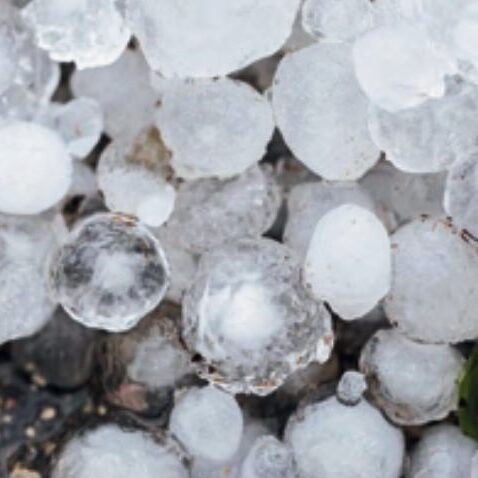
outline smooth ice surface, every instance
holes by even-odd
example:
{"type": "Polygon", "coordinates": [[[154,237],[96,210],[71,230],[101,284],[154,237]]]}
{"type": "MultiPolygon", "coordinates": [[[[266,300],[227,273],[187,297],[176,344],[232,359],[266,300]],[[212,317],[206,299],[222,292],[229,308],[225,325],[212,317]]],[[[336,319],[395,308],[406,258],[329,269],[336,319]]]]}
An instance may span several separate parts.
{"type": "Polygon", "coordinates": [[[348,405],[356,405],[361,400],[363,395],[367,389],[367,385],[365,377],[362,373],[351,370],[343,373],[337,387],[337,399],[342,403],[348,405]]]}

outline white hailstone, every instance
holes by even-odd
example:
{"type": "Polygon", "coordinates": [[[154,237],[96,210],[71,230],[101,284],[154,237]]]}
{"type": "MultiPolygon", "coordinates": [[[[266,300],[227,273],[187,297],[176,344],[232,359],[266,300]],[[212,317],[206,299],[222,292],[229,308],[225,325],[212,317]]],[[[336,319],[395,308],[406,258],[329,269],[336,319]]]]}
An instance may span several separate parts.
{"type": "Polygon", "coordinates": [[[272,101],[278,127],[282,133],[286,142],[298,159],[314,172],[329,180],[353,180],[360,177],[378,161],[379,151],[372,141],[367,127],[368,101],[361,91],[354,77],[350,47],[345,44],[327,44],[319,43],[285,56],[280,63],[275,77],[272,94],[272,101]]]}
{"type": "Polygon", "coordinates": [[[271,227],[278,213],[281,202],[281,195],[277,184],[268,169],[263,169],[258,166],[253,166],[237,177],[225,180],[215,179],[204,179],[195,181],[185,182],[179,185],[177,199],[174,211],[164,227],[164,236],[182,248],[193,253],[201,253],[215,248],[228,241],[245,237],[259,237],[271,227]]]}
{"type": "Polygon", "coordinates": [[[67,196],[71,198],[75,196],[88,197],[94,197],[98,192],[98,187],[95,173],[91,167],[82,161],[73,161],[73,178],[67,196]]]}
{"type": "Polygon", "coordinates": [[[391,250],[390,241],[386,229],[377,217],[370,211],[354,204],[345,204],[334,209],[323,216],[317,224],[310,242],[304,265],[304,274],[306,282],[316,297],[326,301],[345,320],[354,320],[370,312],[389,291],[391,278],[391,250]]]}
{"type": "Polygon", "coordinates": [[[299,5],[301,0],[283,0],[279,3],[275,0],[236,0],[232,3],[221,0],[202,0],[200,4],[190,0],[180,3],[175,0],[127,0],[127,11],[132,28],[141,45],[150,66],[166,77],[211,77],[222,76],[246,66],[261,58],[266,57],[279,50],[290,34],[299,5]]]}
{"type": "Polygon", "coordinates": [[[202,388],[193,388],[184,393],[175,405],[171,414],[169,426],[170,432],[181,442],[191,455],[198,458],[220,463],[225,462],[232,457],[239,447],[243,430],[243,418],[241,410],[234,397],[212,386],[207,386],[202,388]]]}
{"type": "Polygon", "coordinates": [[[53,131],[34,123],[14,121],[4,123],[0,127],[0,212],[12,214],[37,214],[55,205],[67,192],[71,184],[72,170],[72,160],[61,138],[53,131]]]}
{"type": "Polygon", "coordinates": [[[353,370],[344,372],[339,381],[337,388],[337,399],[342,403],[346,405],[356,405],[362,398],[364,393],[367,389],[367,383],[365,377],[362,373],[353,370]]]}
{"type": "Polygon", "coordinates": [[[478,447],[475,441],[463,435],[461,431],[455,426],[448,424],[441,424],[427,429],[421,439],[412,451],[406,474],[406,478],[464,478],[473,477],[472,461],[473,455],[477,453],[478,447]]]}
{"type": "Polygon", "coordinates": [[[388,318],[402,332],[413,339],[434,343],[453,343],[475,339],[478,335],[478,324],[476,320],[476,311],[478,307],[478,285],[476,279],[478,272],[478,264],[477,247],[469,237],[446,220],[424,217],[403,226],[392,235],[392,287],[385,301],[385,311],[388,318]]]}
{"type": "Polygon", "coordinates": [[[324,401],[309,405],[295,415],[290,419],[285,432],[286,441],[291,445],[300,477],[315,478],[330,476],[337,478],[400,478],[404,451],[404,440],[402,432],[387,422],[380,412],[364,400],[353,406],[343,405],[333,397],[324,401]]]}
{"type": "Polygon", "coordinates": [[[168,286],[169,268],[163,251],[157,239],[143,226],[129,216],[102,213],[93,215],[77,225],[51,260],[49,282],[51,294],[75,320],[88,327],[99,328],[116,332],[130,329],[143,317],[157,306],[162,299],[168,286]]]}
{"type": "Polygon", "coordinates": [[[271,138],[274,127],[273,115],[268,101],[247,84],[227,78],[214,80],[176,81],[167,82],[163,91],[161,102],[156,112],[155,121],[163,139],[171,154],[171,164],[179,176],[188,179],[211,177],[227,178],[243,172],[249,167],[259,161],[265,153],[267,144],[271,138]]]}
{"type": "Polygon", "coordinates": [[[74,61],[79,68],[95,67],[109,64],[115,61],[126,47],[130,37],[130,32],[123,17],[118,0],[70,0],[66,3],[62,0],[32,0],[22,11],[23,16],[33,29],[39,47],[48,51],[53,60],[61,62],[74,61]]]}
{"type": "Polygon", "coordinates": [[[333,345],[330,317],[324,306],[311,298],[302,281],[300,263],[287,247],[268,239],[260,238],[230,242],[205,254],[201,258],[193,284],[183,299],[183,337],[190,350],[203,358],[198,364],[201,376],[233,393],[245,392],[266,395],[281,385],[291,373],[313,361],[325,362],[329,356],[333,345]]]}
{"type": "Polygon", "coordinates": [[[352,40],[373,27],[373,7],[369,0],[305,0],[302,9],[302,23],[306,31],[317,37],[323,37],[327,40],[334,41],[347,41],[352,40]]]}
{"type": "Polygon", "coordinates": [[[360,359],[360,368],[367,377],[370,395],[392,421],[400,425],[420,425],[445,418],[451,411],[455,410],[458,402],[457,384],[463,367],[464,361],[460,353],[448,345],[417,343],[403,336],[395,330],[379,330],[368,342],[362,352],[360,359]]]}
{"type": "Polygon", "coordinates": [[[89,478],[93,477],[112,478],[156,478],[160,477],[175,478],[189,478],[189,473],[182,461],[182,457],[176,444],[167,439],[162,442],[158,442],[144,432],[138,431],[126,431],[113,424],[107,424],[71,439],[62,451],[52,473],[52,478],[89,478]]]}

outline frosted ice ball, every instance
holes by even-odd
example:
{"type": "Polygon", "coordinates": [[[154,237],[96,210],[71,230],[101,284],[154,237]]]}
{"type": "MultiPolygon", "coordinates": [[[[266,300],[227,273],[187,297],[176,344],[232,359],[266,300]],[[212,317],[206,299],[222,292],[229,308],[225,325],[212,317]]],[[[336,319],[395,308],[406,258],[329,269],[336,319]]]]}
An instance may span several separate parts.
{"type": "Polygon", "coordinates": [[[367,385],[365,377],[362,373],[352,370],[344,372],[339,381],[336,392],[338,400],[342,403],[348,405],[355,405],[362,399],[363,395],[367,389],[367,385]]]}

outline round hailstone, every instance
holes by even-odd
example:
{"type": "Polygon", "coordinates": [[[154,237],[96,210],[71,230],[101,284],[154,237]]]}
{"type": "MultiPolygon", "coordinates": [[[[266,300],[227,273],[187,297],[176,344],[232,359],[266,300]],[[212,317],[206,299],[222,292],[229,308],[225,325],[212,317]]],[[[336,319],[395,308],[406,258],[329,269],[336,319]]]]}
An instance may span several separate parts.
{"type": "Polygon", "coordinates": [[[467,340],[474,340],[478,335],[478,324],[476,320],[476,311],[478,307],[478,285],[476,279],[478,275],[478,259],[476,246],[469,237],[446,220],[424,217],[403,226],[392,236],[392,287],[385,301],[385,311],[388,318],[402,332],[413,339],[433,343],[455,343],[467,340]]]}
{"type": "Polygon", "coordinates": [[[203,388],[192,388],[179,398],[172,411],[169,426],[170,431],[184,446],[193,457],[218,462],[225,462],[232,457],[238,449],[243,431],[243,418],[241,410],[235,399],[230,395],[211,386],[207,386],[203,388]]]}
{"type": "Polygon", "coordinates": [[[478,140],[478,133],[473,123],[478,113],[478,86],[469,83],[449,82],[446,96],[439,99],[432,99],[417,107],[394,113],[374,108],[370,110],[369,126],[372,137],[377,146],[387,154],[387,159],[393,163],[396,168],[411,173],[432,173],[446,170],[458,157],[465,157],[475,151],[478,140]]]}
{"type": "Polygon", "coordinates": [[[90,217],[76,226],[65,243],[51,259],[49,283],[52,294],[73,318],[86,326],[118,332],[130,329],[143,317],[160,303],[168,286],[169,267],[160,244],[148,230],[129,216],[102,213],[90,217]]]}
{"type": "Polygon", "coordinates": [[[335,397],[307,406],[289,420],[285,434],[286,440],[292,447],[300,477],[315,478],[330,476],[337,478],[400,478],[404,451],[404,440],[402,432],[387,422],[380,412],[363,400],[355,406],[342,405],[335,397]]]}
{"type": "Polygon", "coordinates": [[[96,429],[85,433],[70,440],[62,451],[60,457],[53,470],[52,478],[89,478],[93,477],[112,478],[157,478],[161,477],[174,478],[188,478],[189,474],[183,462],[181,454],[176,444],[169,439],[159,442],[142,431],[125,431],[114,424],[105,424],[96,429]]]}
{"type": "Polygon", "coordinates": [[[362,373],[351,370],[343,373],[337,387],[337,399],[342,403],[348,405],[356,405],[362,398],[364,393],[367,389],[367,385],[365,377],[362,373]]]}
{"type": "Polygon", "coordinates": [[[12,214],[37,214],[55,205],[67,192],[71,183],[72,169],[72,163],[70,155],[60,137],[53,131],[34,123],[14,121],[0,125],[0,212],[12,214]]]}
{"type": "Polygon", "coordinates": [[[407,468],[407,478],[458,478],[471,477],[472,469],[472,459],[474,454],[478,449],[476,442],[469,438],[463,435],[459,428],[449,424],[441,424],[427,429],[421,439],[415,447],[411,454],[410,461],[407,468]]]}
{"type": "Polygon", "coordinates": [[[280,63],[274,81],[272,96],[274,110],[278,126],[295,156],[314,172],[329,180],[353,180],[360,177],[378,161],[379,151],[372,141],[367,128],[368,101],[361,91],[354,77],[350,46],[343,44],[330,44],[320,43],[287,55],[280,63]]]}
{"type": "Polygon", "coordinates": [[[126,47],[130,37],[130,32],[120,10],[120,6],[118,0],[70,0],[66,3],[62,0],[32,0],[22,11],[23,16],[33,29],[39,47],[48,51],[52,59],[59,62],[75,62],[78,68],[85,68],[106,65],[115,61],[126,47]]]}
{"type": "Polygon", "coordinates": [[[354,204],[345,204],[325,214],[318,222],[309,245],[304,265],[304,277],[313,294],[318,298],[324,300],[345,320],[351,320],[359,318],[372,310],[389,291],[391,278],[391,252],[390,241],[386,229],[377,217],[370,211],[354,204]]]}
{"type": "Polygon", "coordinates": [[[407,426],[420,425],[445,418],[451,411],[455,410],[458,402],[457,383],[462,370],[464,361],[459,352],[447,345],[424,344],[411,341],[394,330],[379,330],[369,341],[363,350],[360,359],[360,368],[366,376],[369,383],[369,391],[374,400],[394,423],[407,426]]]}
{"type": "Polygon", "coordinates": [[[247,84],[227,78],[222,78],[215,81],[206,80],[166,82],[160,105],[156,112],[155,121],[165,143],[171,153],[171,163],[177,174],[186,179],[195,179],[207,177],[227,178],[243,172],[262,158],[273,132],[274,126],[272,112],[268,101],[247,84]]]}
{"type": "Polygon", "coordinates": [[[313,361],[325,362],[329,356],[333,345],[330,317],[324,306],[310,297],[302,282],[300,264],[287,248],[276,242],[262,239],[245,239],[227,244],[202,256],[193,284],[183,299],[183,336],[190,350],[201,356],[200,375],[233,393],[245,392],[266,395],[281,385],[291,373],[313,361]]]}
{"type": "Polygon", "coordinates": [[[175,0],[127,0],[128,16],[134,32],[152,69],[167,77],[211,77],[222,76],[246,66],[261,58],[266,57],[279,50],[290,34],[301,0],[283,0],[279,3],[275,0],[236,0],[232,2],[221,0],[203,0],[199,3],[189,0],[179,3],[175,0]]]}

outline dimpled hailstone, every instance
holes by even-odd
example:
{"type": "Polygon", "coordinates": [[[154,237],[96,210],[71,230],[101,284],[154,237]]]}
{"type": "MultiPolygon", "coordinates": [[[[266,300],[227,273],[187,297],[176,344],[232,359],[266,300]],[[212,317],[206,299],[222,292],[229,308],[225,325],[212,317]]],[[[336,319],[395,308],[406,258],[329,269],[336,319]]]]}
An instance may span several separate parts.
{"type": "Polygon", "coordinates": [[[53,295],[74,319],[86,326],[119,332],[130,329],[160,302],[168,285],[169,268],[160,244],[146,228],[129,216],[102,213],[91,216],[76,226],[65,243],[52,258],[50,266],[50,288],[53,295]]]}
{"type": "Polygon", "coordinates": [[[380,330],[370,339],[362,352],[360,359],[360,368],[366,375],[369,385],[370,395],[393,422],[402,425],[420,425],[445,418],[457,405],[457,385],[464,362],[460,353],[448,345],[418,343],[404,337],[395,330],[380,330]]]}
{"type": "Polygon", "coordinates": [[[472,462],[473,454],[477,452],[478,447],[475,441],[463,435],[459,428],[449,424],[441,424],[427,429],[421,439],[412,451],[406,474],[406,478],[473,478],[472,471],[472,462]]]}
{"type": "Polygon", "coordinates": [[[241,69],[259,59],[270,55],[279,49],[289,36],[301,0],[237,0],[233,1],[215,0],[203,0],[199,3],[193,0],[187,0],[180,2],[176,0],[127,0],[127,9],[132,28],[141,45],[150,66],[166,77],[208,77],[223,76],[235,70],[241,69]]]}
{"type": "Polygon", "coordinates": [[[300,478],[320,478],[324,477],[345,478],[400,478],[404,451],[404,440],[402,432],[387,422],[380,412],[364,400],[353,406],[343,405],[333,397],[324,401],[309,405],[291,417],[285,431],[285,439],[292,447],[300,478]]]}
{"type": "Polygon", "coordinates": [[[67,192],[71,183],[72,169],[72,161],[64,144],[59,136],[53,131],[34,123],[14,121],[7,122],[0,126],[0,212],[12,214],[37,214],[55,205],[67,192]]]}
{"type": "Polygon", "coordinates": [[[33,29],[39,47],[48,51],[52,59],[56,61],[66,62],[73,61],[80,68],[94,67],[109,64],[116,60],[127,45],[130,37],[130,32],[121,13],[118,0],[70,0],[66,2],[62,0],[32,0],[22,11],[23,16],[33,29]]]}
{"type": "Polygon", "coordinates": [[[378,161],[379,151],[372,141],[367,128],[368,101],[361,91],[354,77],[350,46],[343,44],[332,44],[320,43],[287,55],[280,63],[274,81],[272,96],[277,124],[283,135],[285,140],[297,158],[311,170],[329,180],[353,180],[360,177],[378,161]]]}
{"type": "Polygon", "coordinates": [[[337,399],[342,403],[348,405],[356,405],[362,398],[364,393],[367,389],[367,385],[365,377],[362,373],[351,370],[350,371],[344,372],[339,381],[337,388],[337,399]]]}
{"type": "Polygon", "coordinates": [[[194,457],[217,462],[224,462],[233,456],[239,446],[243,429],[243,418],[241,410],[234,397],[210,385],[203,388],[192,388],[180,397],[173,409],[170,420],[169,430],[184,446],[194,457]]]}
{"type": "Polygon", "coordinates": [[[244,239],[229,243],[202,256],[192,287],[187,292],[183,301],[183,336],[189,349],[202,356],[200,375],[233,393],[245,392],[266,395],[282,384],[291,373],[313,361],[326,362],[333,345],[330,317],[324,306],[312,299],[302,282],[300,264],[290,250],[270,239],[244,239]]]}
{"type": "Polygon", "coordinates": [[[145,433],[138,431],[125,431],[113,424],[106,424],[92,431],[87,432],[70,440],[62,451],[58,461],[53,470],[52,478],[90,478],[94,477],[115,478],[189,478],[189,473],[182,462],[182,458],[176,444],[168,440],[159,443],[145,433]]]}
{"type": "Polygon", "coordinates": [[[403,333],[413,339],[434,343],[453,343],[475,339],[478,335],[478,325],[475,312],[478,308],[478,264],[477,247],[472,240],[446,220],[424,217],[407,224],[398,229],[392,237],[392,287],[385,301],[385,311],[388,318],[403,333]]]}
{"type": "Polygon", "coordinates": [[[478,133],[473,124],[478,113],[478,86],[462,82],[453,81],[449,82],[446,96],[439,99],[431,99],[417,107],[393,113],[375,108],[370,109],[369,127],[372,137],[378,147],[387,154],[387,159],[393,163],[396,168],[411,173],[432,173],[446,170],[457,158],[466,156],[475,151],[478,140],[478,133]]]}
{"type": "Polygon", "coordinates": [[[390,289],[391,271],[391,256],[390,239],[382,223],[372,212],[354,204],[346,204],[332,210],[322,217],[317,224],[310,242],[304,266],[305,279],[315,296],[325,301],[345,320],[357,319],[371,311],[390,289]]]}
{"type": "Polygon", "coordinates": [[[156,124],[166,145],[172,154],[171,163],[177,174],[186,179],[196,179],[204,177],[214,177],[227,178],[242,172],[262,158],[274,129],[272,112],[268,101],[247,84],[226,78],[214,81],[206,80],[168,82],[163,92],[161,103],[156,112],[156,124]]]}

